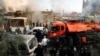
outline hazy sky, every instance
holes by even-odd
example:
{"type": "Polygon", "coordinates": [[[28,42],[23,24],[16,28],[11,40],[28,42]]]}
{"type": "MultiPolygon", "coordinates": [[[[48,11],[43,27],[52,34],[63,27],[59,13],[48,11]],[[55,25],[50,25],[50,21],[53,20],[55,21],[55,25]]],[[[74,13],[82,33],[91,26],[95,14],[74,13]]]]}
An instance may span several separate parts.
{"type": "Polygon", "coordinates": [[[40,5],[43,10],[47,9],[51,9],[52,8],[57,10],[58,9],[59,9],[59,8],[55,8],[52,6],[55,6],[55,4],[59,5],[57,6],[60,7],[60,9],[61,10],[63,10],[67,12],[77,11],[78,12],[82,12],[82,1],[84,0],[62,0],[57,2],[57,0],[51,0],[53,1],[47,0],[42,0],[41,2],[40,0],[40,5]]]}
{"type": "MultiPolygon", "coordinates": [[[[11,8],[15,9],[19,7],[19,9],[23,9],[21,8],[27,5],[30,5],[27,7],[33,8],[35,10],[46,10],[46,9],[55,11],[60,12],[64,12],[62,11],[67,12],[74,12],[72,11],[77,12],[82,12],[82,1],[84,0],[8,0],[10,1],[6,0],[0,0],[0,2],[3,1],[4,1],[4,5],[7,7],[8,6],[9,7],[13,7],[11,8]]],[[[3,4],[2,2],[1,5],[3,4]]]]}

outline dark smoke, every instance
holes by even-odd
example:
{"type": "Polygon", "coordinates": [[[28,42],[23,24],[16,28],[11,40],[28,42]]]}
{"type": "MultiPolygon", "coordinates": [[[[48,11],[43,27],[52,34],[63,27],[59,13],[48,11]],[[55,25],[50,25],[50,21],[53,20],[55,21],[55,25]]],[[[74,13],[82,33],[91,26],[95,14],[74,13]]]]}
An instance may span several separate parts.
{"type": "Polygon", "coordinates": [[[89,0],[88,5],[84,8],[83,9],[83,16],[87,16],[96,14],[100,14],[100,0],[89,0]]]}
{"type": "Polygon", "coordinates": [[[100,0],[95,0],[93,4],[92,5],[92,9],[91,13],[94,14],[100,14],[100,0]]]}

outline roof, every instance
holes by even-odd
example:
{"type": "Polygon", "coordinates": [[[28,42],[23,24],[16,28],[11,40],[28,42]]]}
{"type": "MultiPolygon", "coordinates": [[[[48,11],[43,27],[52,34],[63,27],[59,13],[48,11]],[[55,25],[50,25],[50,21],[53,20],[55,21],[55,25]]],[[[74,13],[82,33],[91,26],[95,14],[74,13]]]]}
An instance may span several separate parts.
{"type": "Polygon", "coordinates": [[[38,29],[43,30],[45,28],[43,27],[35,27],[32,29],[38,29]]]}
{"type": "Polygon", "coordinates": [[[60,25],[65,24],[63,22],[59,21],[55,21],[54,20],[53,25],[60,25]]]}
{"type": "Polygon", "coordinates": [[[27,44],[31,39],[35,38],[35,36],[33,35],[25,35],[21,34],[17,35],[10,34],[7,36],[9,36],[8,40],[11,41],[11,42],[16,40],[17,39],[16,36],[19,36],[23,38],[23,42],[27,44]]]}
{"type": "Polygon", "coordinates": [[[91,27],[87,27],[89,26],[84,23],[76,22],[68,22],[67,24],[69,32],[78,32],[91,30],[93,29],[91,27]]]}
{"type": "Polygon", "coordinates": [[[33,30],[38,30],[36,29],[43,30],[45,28],[43,27],[35,27],[27,31],[29,34],[29,32],[33,32],[33,30]]]}
{"type": "Polygon", "coordinates": [[[8,16],[4,16],[4,18],[9,19],[28,19],[25,17],[16,17],[8,16]]]}
{"type": "Polygon", "coordinates": [[[35,37],[34,35],[18,35],[23,37],[25,42],[31,40],[32,38],[36,38],[35,37]]]}

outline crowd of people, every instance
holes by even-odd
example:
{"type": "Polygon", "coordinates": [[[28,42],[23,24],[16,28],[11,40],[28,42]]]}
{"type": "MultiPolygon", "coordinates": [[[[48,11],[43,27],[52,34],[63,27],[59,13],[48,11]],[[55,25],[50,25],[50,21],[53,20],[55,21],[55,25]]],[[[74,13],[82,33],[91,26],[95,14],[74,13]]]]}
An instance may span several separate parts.
{"type": "Polygon", "coordinates": [[[59,56],[57,55],[62,56],[66,56],[66,50],[61,44],[58,49],[55,47],[49,47],[49,43],[50,39],[45,36],[44,37],[41,42],[40,41],[37,48],[36,48],[34,52],[36,55],[37,56],[49,56],[47,55],[52,56],[59,56]]]}
{"type": "MultiPolygon", "coordinates": [[[[48,35],[49,31],[48,28],[45,27],[41,33],[41,30],[37,29],[35,36],[36,36],[38,43],[39,43],[37,48],[36,48],[34,52],[36,56],[49,56],[47,55],[52,56],[77,56],[77,49],[77,48],[73,46],[74,47],[67,47],[63,46],[63,43],[59,43],[59,40],[56,39],[56,42],[54,39],[55,43],[53,46],[50,46],[51,42],[50,43],[51,39],[49,39],[48,35]]],[[[15,30],[15,34],[26,34],[27,32],[26,28],[24,26],[23,33],[20,28],[18,28],[15,30]]],[[[79,55],[78,56],[85,56],[83,55],[87,56],[84,54],[86,54],[85,52],[85,48],[82,48],[79,55]]],[[[69,41],[70,43],[69,42],[70,46],[73,45],[73,40],[72,39],[69,41]]],[[[13,33],[11,29],[12,28],[8,28],[7,32],[12,33],[13,33]]],[[[31,34],[30,32],[29,34],[31,34]]],[[[88,56],[90,56],[89,54],[88,56]]],[[[30,27],[30,29],[31,29],[31,28],[30,27]]],[[[53,43],[53,42],[52,41],[52,43],[53,43]]]]}
{"type": "Polygon", "coordinates": [[[53,46],[48,46],[50,45],[49,42],[50,41],[52,41],[50,39],[45,36],[44,37],[40,43],[39,41],[39,44],[37,48],[36,48],[34,52],[36,55],[37,56],[91,56],[91,53],[87,51],[90,51],[86,49],[88,48],[86,47],[82,47],[80,50],[80,51],[76,48],[78,47],[73,46],[75,47],[67,47],[69,46],[66,47],[61,44],[57,43],[53,46]]]}
{"type": "MultiPolygon", "coordinates": [[[[42,37],[39,38],[42,38],[41,41],[38,41],[39,43],[38,47],[36,48],[34,52],[36,55],[37,56],[49,56],[47,55],[52,56],[67,56],[65,55],[70,56],[74,56],[74,52],[70,49],[69,48],[67,49],[66,47],[59,43],[59,40],[55,42],[56,43],[52,42],[53,43],[55,44],[53,45],[51,43],[51,42],[52,40],[48,38],[47,34],[46,33],[43,35],[43,39],[42,37]],[[51,45],[53,46],[49,46],[51,45]],[[68,52],[67,53],[67,51],[68,51],[68,52]]],[[[37,36],[41,36],[39,35],[41,34],[37,35],[37,36]]],[[[75,48],[74,47],[74,49],[75,49],[75,48]]]]}
{"type": "MultiPolygon", "coordinates": [[[[79,47],[75,46],[72,45],[74,45],[73,41],[74,40],[69,37],[70,39],[68,42],[70,43],[65,45],[68,45],[66,46],[62,45],[65,43],[60,43],[59,39],[54,40],[54,41],[48,38],[49,37],[45,34],[44,36],[43,34],[43,37],[39,43],[39,45],[36,49],[34,53],[37,55],[35,56],[49,56],[47,55],[52,56],[91,56],[91,54],[89,50],[86,49],[88,48],[84,46],[79,50],[78,51],[79,47]],[[52,43],[51,44],[51,42],[52,42],[52,43]],[[51,47],[51,45],[52,45],[52,46],[51,47]],[[41,49],[40,50],[40,48],[41,48],[41,49]],[[89,51],[89,52],[88,53],[88,51],[89,51]],[[41,54],[40,55],[40,53],[41,53],[41,54]]],[[[61,39],[60,38],[60,40],[61,40],[61,39]]],[[[63,40],[62,39],[62,41],[63,41],[63,40]]]]}

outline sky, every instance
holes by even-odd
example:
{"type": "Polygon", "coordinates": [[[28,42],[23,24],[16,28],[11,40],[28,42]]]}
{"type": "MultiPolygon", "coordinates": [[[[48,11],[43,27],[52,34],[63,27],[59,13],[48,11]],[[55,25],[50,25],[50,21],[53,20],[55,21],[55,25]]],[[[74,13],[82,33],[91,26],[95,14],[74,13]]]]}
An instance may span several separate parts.
{"type": "Polygon", "coordinates": [[[57,9],[67,12],[74,12],[72,11],[78,12],[82,12],[82,6],[83,0],[60,0],[62,1],[58,0],[60,1],[54,0],[50,1],[52,0],[43,0],[40,2],[40,6],[42,10],[46,10],[46,9],[50,10],[54,10],[52,9],[57,10],[57,9]],[[55,6],[56,3],[58,6],[55,6]],[[60,8],[57,8],[58,7],[60,8]]]}

